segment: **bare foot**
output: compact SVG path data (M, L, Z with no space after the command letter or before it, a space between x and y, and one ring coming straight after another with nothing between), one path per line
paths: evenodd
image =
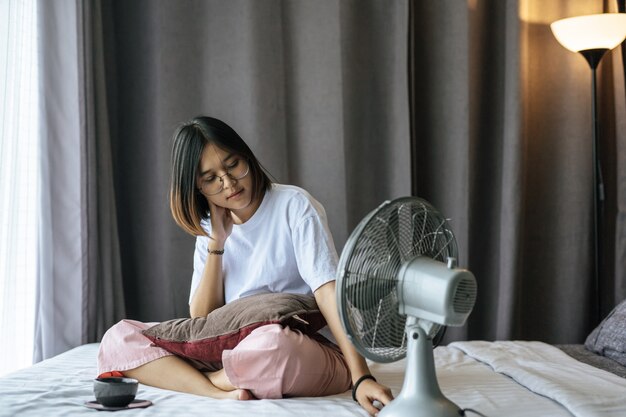
M250 392L244 389L238 389L231 384L224 371L212 373L201 373L179 357L171 355L161 358L124 372L126 376L137 379L143 384L181 392L221 399L248 400L254 398ZM211 381L216 380L215 386Z
M240 389L234 386L233 386L225 372L223 369L213 372L202 372L210 381L215 387L226 393L226 398L241 400L250 400L255 399L251 392L245 389Z
M242 389L236 389L231 391L222 391L222 394L213 398L231 399L243 401L249 400L253 400L254 396L248 390Z
M237 389L237 387L233 386L225 372L223 368L219 370L214 372L204 372L204 375L210 380L213 385L221 390L226 391L233 391Z
M250 400L254 399L254 397L251 393L251 392L245 389L237 389L236 392L238 392L238 400Z

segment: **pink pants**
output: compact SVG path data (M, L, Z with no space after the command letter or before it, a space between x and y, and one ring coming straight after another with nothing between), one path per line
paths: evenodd
M321 396L341 393L349 389L351 384L350 373L340 351L330 343L321 343L299 332L276 324L258 327L233 349L224 351L222 355L222 364L217 364L218 368L222 365L228 378L235 387L247 389L256 397L260 399L280 398L284 396ZM161 348L155 346L140 332L159 323L146 323L130 320L122 320L107 331L102 339L98 355L98 374L130 370L152 361L172 354Z

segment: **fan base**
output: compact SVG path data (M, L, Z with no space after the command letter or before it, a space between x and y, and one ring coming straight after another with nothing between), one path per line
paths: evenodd
M436 399L431 397L427 398L405 398L399 397L384 407L377 416L382 417L458 417L462 415L462 410L446 398L442 396Z

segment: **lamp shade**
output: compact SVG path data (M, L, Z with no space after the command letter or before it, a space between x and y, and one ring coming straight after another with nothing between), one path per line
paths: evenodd
M593 49L612 49L622 43L626 36L626 13L605 13L567 18L556 21L551 24L551 30L558 41L566 48L574 52L578 52Z

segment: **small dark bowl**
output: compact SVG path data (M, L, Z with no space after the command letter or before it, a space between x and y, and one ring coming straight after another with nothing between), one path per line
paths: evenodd
M107 407L125 407L133 401L136 395L138 387L138 382L136 379L120 377L108 377L106 378L98 378L94 380L94 386L93 390L97 401L101 404Z

